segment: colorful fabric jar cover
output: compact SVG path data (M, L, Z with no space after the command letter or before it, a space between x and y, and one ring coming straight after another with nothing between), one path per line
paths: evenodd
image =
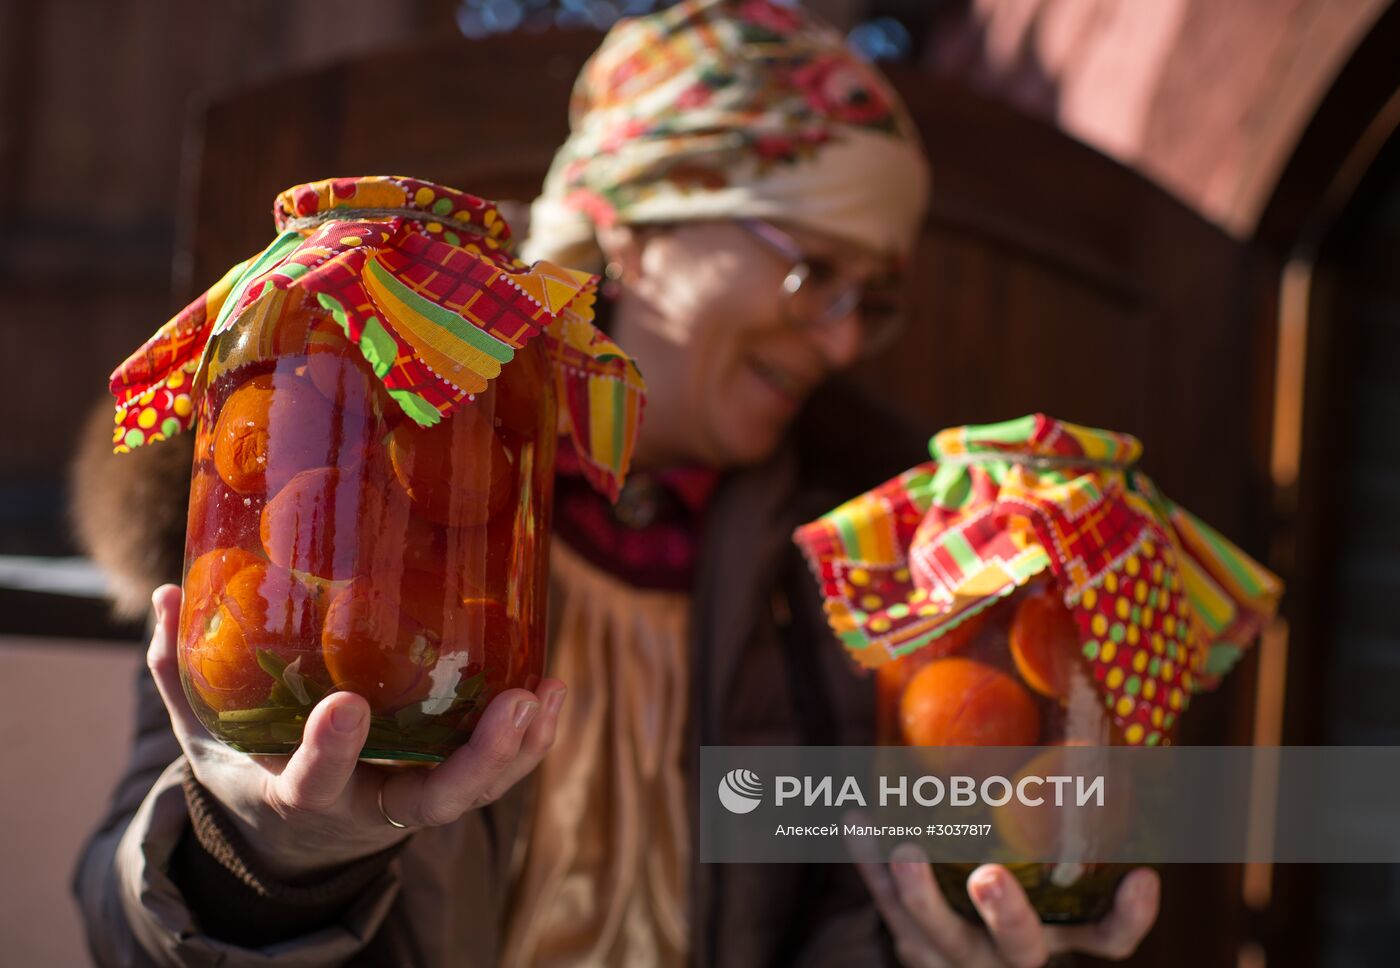
M585 267L602 267L594 229L608 226L731 218L773 218L856 242L894 259L907 253L924 218L931 176L916 131L892 86L848 47L842 34L797 5L769 0L683 0L658 12L619 21L578 76L570 105L570 137L557 153L541 195L532 208L531 255Z
M822 586L829 623L856 661L870 668L923 648L940 649L939 637L1048 569L1079 626L1083 651L1116 725L1129 745L1167 743L1192 693L1213 687L1274 613L1283 588L1278 579L1205 524L1160 494L1148 477L1134 468L1143 447L1130 435L1082 427L1037 414L1004 423L954 428L937 433L929 446L933 458L797 530L795 537Z
M543 261L528 267L512 254L510 229L494 205L472 195L411 178L376 176L321 181L288 189L273 204L277 238L261 254L232 268L219 282L170 320L111 375L111 389L117 400L114 448L120 453L191 428L199 390L213 362L206 351L213 337L238 325L274 318L286 299L306 293L333 316L405 413L420 425L429 426L474 400L529 341L542 338L552 361L560 403L560 432L573 440L587 479L614 500L629 467L644 400L644 383L634 362L592 324L597 278Z

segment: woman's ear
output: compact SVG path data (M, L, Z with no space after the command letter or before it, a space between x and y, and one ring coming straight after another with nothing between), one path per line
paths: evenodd
M635 280L642 275L642 253L650 233L646 229L625 225L596 228L596 237L604 258L607 276L617 281Z

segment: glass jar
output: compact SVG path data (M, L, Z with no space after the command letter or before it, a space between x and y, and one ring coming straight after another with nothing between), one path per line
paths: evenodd
M1002 753L950 759L971 766L994 758L997 778L1010 769L1019 778L1100 771L1105 748L1168 745L1192 694L1213 688L1273 615L1283 588L1278 579L1189 512L1169 500L1137 466L1143 444L1130 435L1032 414L1002 423L947 428L930 439L929 459L796 530L794 537L818 581L830 627L856 664L875 671L880 742L928 748L978 746L1003 748ZM1045 921L1088 921L1106 914L1125 866L1085 862L1129 853L1134 796L1120 770L1107 772L1102 801L1078 810L1017 802L985 808L995 838L983 860L1010 866ZM955 907L974 918L965 880L976 865L939 863L935 873Z
M288 753L298 744L309 711L329 690L346 689L364 696L373 714L365 757L438 761L466 741L488 700L506 688L534 688L543 672L546 573L557 419L555 388L543 340L521 347L485 390L432 426L420 426L396 403L337 321L310 296L293 288L276 309L244 318L211 340L199 400L179 642L180 669L190 703L209 732L234 748L251 754Z
M884 745L932 747L979 746L1048 748L1020 765L1023 772L1051 776L1057 747L1124 745L1122 734L1108 713L1081 645L1079 630L1050 578L1040 577L943 634L937 645L890 661L876 668L878 742ZM1078 922L1099 919L1111 908L1116 887L1130 867L1113 863L1063 864L1011 860L1006 863L1045 922ZM1064 831L1053 829L1059 819L1051 812L1008 806L987 811L998 841L1012 854L1043 856L1051 852ZM978 918L967 891L967 880L977 863L934 863L934 874L951 904L968 918ZM1110 824L1078 832L1078 843L1091 849L1113 847L1109 840L1124 833Z

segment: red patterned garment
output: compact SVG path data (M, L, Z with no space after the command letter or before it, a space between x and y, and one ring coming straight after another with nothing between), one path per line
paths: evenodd
M657 473L632 472L615 505L605 500L586 482L578 453L567 441L561 441L556 460L554 533L590 563L636 588L687 591L691 590L707 506L720 478L719 472L701 467L681 467Z

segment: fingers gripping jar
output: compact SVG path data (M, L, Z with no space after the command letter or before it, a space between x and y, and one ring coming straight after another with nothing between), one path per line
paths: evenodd
M875 670L878 742L923 747L1032 747L1014 778L1053 775L1066 747L1169 745L1192 694L1216 683L1273 613L1282 590L1278 580L1186 511L1169 502L1135 466L1142 446L1128 435L1076 426L1038 414L1001 424L952 428L932 438L932 459L798 530L795 537L821 583L830 625L858 663ZM1012 805L990 814L996 841L1010 856L1008 865L1044 922L1087 921L1106 915L1126 865L1014 860L1052 856L1070 835L1054 811ZM1109 854L1122 839L1131 813L1131 790L1099 825L1072 833L1088 854ZM965 884L976 864L934 863L934 873L952 905L969 917L977 917Z
M365 757L437 760L465 742L489 699L505 689L535 687L543 671L545 597L555 444L562 429L590 456L594 485L615 495L630 457L630 434L589 450L587 428L600 414L635 432L643 387L634 364L590 325L593 278L543 263L527 269L510 254L508 228L489 202L447 188L405 178L362 178L301 185L280 196L275 209L280 235L260 256L238 267L159 332L112 376L118 400L117 450L149 444L194 425L196 435L179 640L180 669L190 704L211 734L245 753L286 753L297 745L311 707L330 690L352 690L368 700L372 717Z

